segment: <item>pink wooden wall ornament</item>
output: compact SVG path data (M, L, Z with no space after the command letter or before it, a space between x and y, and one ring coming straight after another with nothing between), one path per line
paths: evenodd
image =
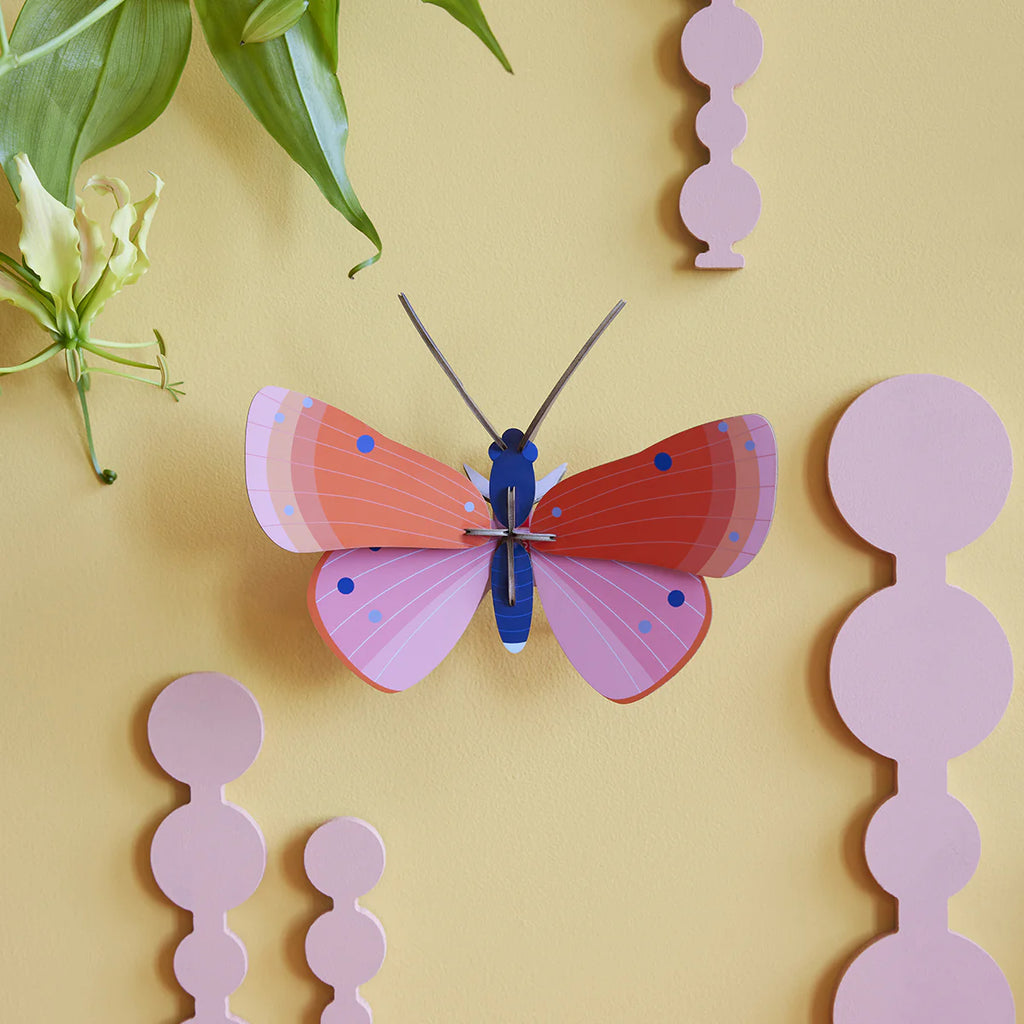
M683 222L694 236L708 243L709 250L696 256L695 267L703 269L732 269L744 267L744 257L732 251L733 244L750 234L760 217L761 194L753 177L733 162L733 151L745 138L747 126L746 116L733 97L733 89L754 75L763 54L763 39L756 21L731 0L712 0L711 4L693 15L681 35L682 58L692 77L710 87L710 100L697 112L696 135L709 148L710 160L687 177L680 195L679 208Z
M151 863L155 880L171 901L193 913L193 930L179 945L174 958L174 972L180 984L195 1000L194 1024L245 1024L228 1010L228 997L241 983L247 971L247 954L240 940L227 928L226 913L252 895L261 880L266 862L265 842L257 825L247 813L224 799L224 785L243 773L254 761L263 743L263 720L253 696L239 682L218 673L196 673L176 679L159 694L151 709L148 725L149 743L158 763L170 776L190 786L190 800L162 821L152 840Z
M835 1024L1010 1024L1015 1020L1013 998L1004 976L992 958L972 941L948 929L947 901L972 877L980 857L980 835L970 812L947 792L947 761L977 745L1001 719L1011 694L1013 669L1008 640L992 614L975 598L946 582L946 555L972 542L992 524L1007 497L1012 473L1012 456L1006 431L995 412L975 391L950 379L929 375L905 375L885 381L856 398L835 428L827 468L834 501L850 526L869 543L895 555L895 582L860 603L837 634L831 657L831 687L838 710L855 735L873 749L897 762L897 792L878 808L867 829L864 851L873 876L898 902L898 929L868 945L846 970L835 997Z
M358 898L376 886L383 872L385 860L384 845L379 833L369 824L355 817L334 818L316 830L307 842L304 859L307 876L314 886L334 901L334 907L314 921L306 935L306 960L315 975L334 989L334 998L321 1015L322 1024L372 1024L372 1011L358 991L358 986L370 980L379 970L385 957L386 943L383 927L374 915L358 904Z

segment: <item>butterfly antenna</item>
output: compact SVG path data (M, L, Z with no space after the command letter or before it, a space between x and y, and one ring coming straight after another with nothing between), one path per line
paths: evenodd
M598 326L577 354L540 407L525 433L519 447L521 451L528 442L532 440L554 402L580 364L604 332L625 306L625 300L619 300Z
M414 326L429 350L473 414L500 448L505 450L506 446L497 432L468 393L458 376L454 372L447 360L429 334L404 293L400 293L399 298L402 305Z

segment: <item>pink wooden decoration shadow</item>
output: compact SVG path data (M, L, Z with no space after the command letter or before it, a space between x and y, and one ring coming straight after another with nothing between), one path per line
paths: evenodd
M172 812L158 827L151 846L151 865L156 882L171 901L193 913L193 930L179 945L174 958L175 976L195 1001L194 1024L245 1024L228 1010L228 997L242 983L248 967L245 947L227 927L226 912L248 899L261 881L266 861L265 841L257 825L247 813L224 799L223 785L245 772L255 759L263 742L263 722L259 707L250 693L237 681L217 673L196 673L176 679L159 694L150 712L148 728L150 746L158 762L171 777L190 785L190 801Z
M1001 719L1012 691L1012 660L1007 638L991 613L975 598L945 581L946 555L969 544L991 525L1006 499L1012 474L1012 456L1006 431L992 408L973 390L950 379L928 375L906 375L887 380L859 396L841 418L831 441L827 467L834 501L851 527L870 544L895 555L895 582L858 605L837 634L831 657L831 685L836 704L847 725L866 745L897 762L897 792L878 808L866 831L865 852L873 876L898 900L898 929L867 946L850 965L840 983L833 1008L835 1024L1010 1024L1015 1020L1012 994L1000 969L986 951L948 928L947 902L974 874L980 855L980 835L970 812L947 792L947 761L977 745Z
M696 119L696 136L709 148L710 160L687 177L680 195L679 207L683 222L694 236L708 243L709 250L696 256L695 267L703 269L732 269L744 267L744 257L732 251L733 244L750 234L760 217L761 194L752 175L733 163L733 151L746 137L747 118L733 98L733 89L751 77L761 62L764 41L755 19L735 5L735 0L712 0L711 5L695 13L686 25L681 40L682 59L692 77L710 87L710 101L699 110Z
M383 927L376 917L358 904L358 898L374 887L383 873L385 858L383 840L372 826L357 818L334 818L316 830L307 843L304 857L306 873L313 885L334 901L335 907L313 922L306 937L306 958L313 973L334 989L334 998L321 1015L322 1024L372 1024L372 1011L358 991L358 986L370 980L379 970L385 957L386 943Z

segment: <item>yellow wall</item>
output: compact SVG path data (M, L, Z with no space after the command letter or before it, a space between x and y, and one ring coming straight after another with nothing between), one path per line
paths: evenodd
M830 702L825 666L831 637L850 607L887 579L887 560L854 540L830 505L823 470L828 436L844 406L867 385L902 371L946 373L977 388L999 411L1019 452L1024 450L1021 342L1024 136L1020 126L1024 14L1011 0L972 5L747 3L766 35L765 63L739 94L751 127L737 158L760 182L765 208L739 273L697 273L674 207L682 179L700 160L692 119L705 94L678 66L678 34L698 2L499 2L484 4L517 72L508 77L478 42L438 10L404 0L344 3L341 68L353 124L349 170L385 239L385 260L350 284L344 272L370 251L228 92L198 35L179 93L152 130L87 165L145 189L149 167L168 181L152 236L153 270L102 315L100 336L127 341L161 327L189 394L181 404L120 381L98 381L92 399L101 459L121 474L114 488L98 486L85 463L73 396L56 363L4 383L0 412L3 496L0 986L6 1022L172 1023L189 1015L169 965L188 920L160 895L147 868L150 835L182 794L156 767L145 744L145 716L156 693L176 675L209 668L237 676L259 699L267 722L263 755L227 793L260 821L270 848L264 885L229 921L249 947L250 973L231 1008L249 1022L315 1022L328 993L303 966L304 929L326 904L303 878L300 851L313 828L332 815L361 815L381 829L389 850L385 878L365 901L388 928L389 959L365 992L380 1024L825 1022L841 965L893 915L862 863L861 834L872 807L892 789L891 768L849 736ZM268 382L310 391L447 463L485 462L486 439L416 339L394 296L405 289L486 411L503 426L525 421L589 330L620 295L630 302L543 426L539 467L585 468L712 417L758 410L774 421L782 453L777 520L764 552L741 576L712 584L716 620L700 655L657 695L625 709L603 701L578 679L542 622L523 655L505 654L485 607L450 659L406 696L384 697L339 667L308 622L303 592L316 558L277 550L251 520L240 458L247 401ZM951 906L951 924L991 951L1017 990L1024 991L1024 702L1016 699L991 738L950 767L950 787L976 815L984 839L980 871ZM950 578L989 604L1024 658L1024 502L1018 485L996 526L950 563ZM3 363L38 341L20 313L2 309ZM10 252L17 222L3 201L0 242Z

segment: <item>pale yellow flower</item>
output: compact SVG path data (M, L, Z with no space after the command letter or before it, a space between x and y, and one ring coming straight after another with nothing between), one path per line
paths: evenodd
M70 378L80 397L90 455L97 474L107 483L113 482L117 474L100 469L95 455L86 397L90 374L101 373L143 382L168 391L177 400L180 382L169 382L163 342L157 331L155 363L139 362L110 350L152 347L154 342L133 343L101 341L91 336L91 326L110 298L142 276L150 265L147 247L148 236L164 182L156 175L152 194L133 204L127 186L117 178L91 178L85 188L110 195L115 202L107 243L100 225L85 213L83 201L78 197L73 211L45 190L25 153L14 160L20 177L20 198L17 205L22 224L19 246L23 259L21 264L0 252L0 301L8 301L27 312L50 334L51 344L17 366L0 367L0 375L18 372L40 364L63 350ZM122 366L156 371L158 381L88 362L91 355Z

